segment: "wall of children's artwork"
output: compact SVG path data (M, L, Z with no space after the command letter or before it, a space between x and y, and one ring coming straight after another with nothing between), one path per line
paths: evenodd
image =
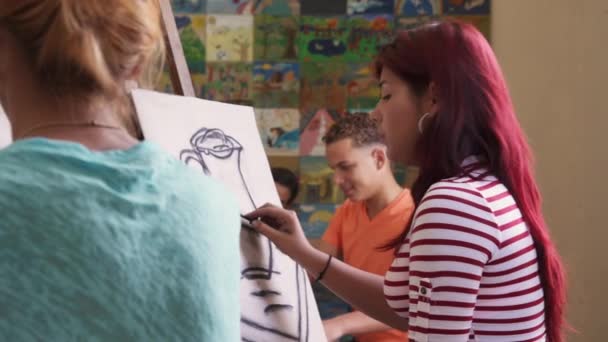
M396 30L408 29L438 17L449 17L471 22L490 40L490 0L172 0L177 24L197 95L206 99L255 106L259 133L272 166L288 167L300 176L301 190L298 200L300 217L311 239L320 237L327 225L328 219L344 198L332 181L332 171L324 160L324 148L321 138L334 121L346 112L367 112L374 108L380 94L370 68L370 63L381 45L390 42ZM404 184L411 184L416 169L396 169L396 178ZM166 74L157 88L168 92L172 90ZM331 313L321 312L326 317Z

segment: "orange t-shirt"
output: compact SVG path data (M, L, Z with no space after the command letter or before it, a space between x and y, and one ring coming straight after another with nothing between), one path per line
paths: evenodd
M364 202L354 202L347 200L336 212L322 238L325 242L337 248L345 263L365 271L384 276L394 259L394 250L383 251L377 249L385 245L401 234L405 228L414 210L414 204L409 190L404 189L391 203L370 220ZM398 342L407 341L407 334L397 330L386 331L355 336L358 342Z

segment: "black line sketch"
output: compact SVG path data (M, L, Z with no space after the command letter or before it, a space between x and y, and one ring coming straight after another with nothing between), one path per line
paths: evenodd
M241 281L247 281L254 290L247 293L245 297L249 305L242 304L242 341L251 342L274 341L288 341L309 342L308 284L305 271L294 262L278 252L270 240L248 227L242 219L241 240L241 250L242 260ZM206 175L230 180L233 189L241 200L241 212L245 213L258 208L242 171L242 158L245 148L240 142L220 129L203 127L194 133L189 141L190 145L187 149L183 149L180 154L180 159L187 164L198 165ZM286 286L295 285L295 300L291 303L283 302L291 298L280 290L276 286ZM275 258L282 257L284 271L279 271ZM294 278L281 279L281 276L292 273L291 269L295 269Z
M243 188L245 190L253 208L257 208L243 175L241 165L241 154L245 148L234 138L225 134L221 129L212 129L202 128L194 134L190 140L190 144L193 150L182 150L179 158L187 164L193 160L199 163L206 175L211 175L211 171L208 166L203 157L205 155L223 160L230 159L236 152L236 163L235 168L239 173Z

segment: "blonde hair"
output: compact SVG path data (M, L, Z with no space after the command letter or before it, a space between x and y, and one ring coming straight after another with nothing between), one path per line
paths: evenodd
M137 71L140 76L138 80L140 87L151 87L158 76L164 59L164 46L160 12L158 0L0 0L0 22L4 23L22 45L31 61L36 75L42 85L53 92L60 98L78 98L88 100L95 97L115 98L126 95L124 82Z

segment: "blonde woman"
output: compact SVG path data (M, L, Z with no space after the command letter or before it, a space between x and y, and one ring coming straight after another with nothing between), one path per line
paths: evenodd
M0 102L10 120L15 142L0 153L0 341L239 341L239 285L240 263L238 240L240 225L235 201L216 183L187 168L151 143L138 141L131 133L135 127L124 85L129 80L145 81L161 65L163 46L158 2L151 0L0 0Z

